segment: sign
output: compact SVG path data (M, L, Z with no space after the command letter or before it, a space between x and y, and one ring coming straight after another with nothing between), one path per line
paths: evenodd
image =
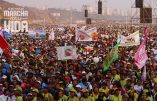
M118 35L117 42L120 42L120 45L118 46L132 46L139 45L140 44L140 40L139 31L137 31L132 34L126 37L122 35Z
M63 46L61 47L57 47L57 54L58 60L62 60L75 59L77 58L76 47L74 46Z
M98 37L98 35L96 27L86 30L78 29L76 29L76 41L97 41Z
M28 33L30 38L39 39L45 39L46 37L46 31L41 30L38 30L34 31L29 31L29 33Z

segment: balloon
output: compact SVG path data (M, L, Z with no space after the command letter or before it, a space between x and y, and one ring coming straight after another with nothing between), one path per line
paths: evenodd
M96 64L97 63L99 62L99 58L98 57L94 57L93 60Z

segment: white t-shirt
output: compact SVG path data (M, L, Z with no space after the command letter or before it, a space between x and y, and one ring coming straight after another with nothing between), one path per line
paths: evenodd
M0 101L12 101L9 96L1 95L0 97Z
M138 93L139 92L142 90L143 90L143 86L141 84L140 86L136 85L134 87L134 91L135 89Z

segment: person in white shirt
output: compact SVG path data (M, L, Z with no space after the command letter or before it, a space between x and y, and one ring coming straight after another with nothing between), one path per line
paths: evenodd
M5 89L4 92L5 93L0 96L0 101L12 101L9 96L9 90L7 89Z
M142 87L141 82L142 81L138 80L136 85L134 85L134 90L136 90L139 94L143 89L143 85Z

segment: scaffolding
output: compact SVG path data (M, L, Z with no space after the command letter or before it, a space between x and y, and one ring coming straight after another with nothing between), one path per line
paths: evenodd
M143 0L143 8L152 8L152 23L140 23L140 8L136 8L135 5L135 0L131 0L131 21L130 21L132 25L157 25L157 7L156 9L157 5L157 0Z

